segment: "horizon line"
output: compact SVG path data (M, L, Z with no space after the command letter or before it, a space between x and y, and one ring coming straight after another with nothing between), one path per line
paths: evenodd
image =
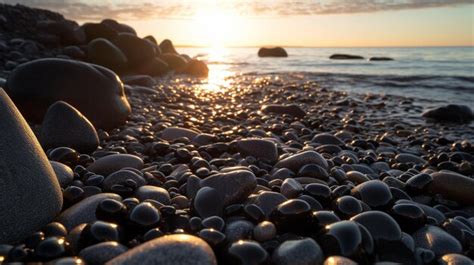
M316 46L310 45L232 45L228 46L224 45L218 48L260 48L265 47L269 48L273 47L294 48L474 48L474 44L470 45L403 45L395 46L397 45L391 46L320 46L314 45ZM179 44L173 45L178 48L213 48L213 46L205 45L180 44Z

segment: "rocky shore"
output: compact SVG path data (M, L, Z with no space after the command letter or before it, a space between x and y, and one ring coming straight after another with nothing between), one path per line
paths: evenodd
M83 60L65 55L64 37L52 47L26 36L34 31L14 31L12 23L3 24L0 46L0 73L6 80L0 80L0 131L3 136L0 146L0 263L97 264L309 264L471 264L474 253L474 135L471 110L447 108L462 116L450 120L442 110L443 123L424 122L421 117L424 110L411 98L368 94L354 94L322 88L316 83L292 74L240 75L230 78L228 87L218 91L207 89L206 80L193 77L202 74L202 62L179 55L168 41L153 45L152 37L137 38L129 27L120 27L130 32L111 38L88 38L85 43L68 49L83 52ZM0 5L0 20L10 20L12 16L39 16L49 20L66 21L60 15L19 6ZM30 55L14 44L31 42L40 48ZM165 72L143 72L145 65L162 66L167 65ZM103 49L122 55L97 59L107 53L90 51ZM144 48L134 54L135 45L151 48L148 55L142 58ZM437 120L437 112L424 115Z

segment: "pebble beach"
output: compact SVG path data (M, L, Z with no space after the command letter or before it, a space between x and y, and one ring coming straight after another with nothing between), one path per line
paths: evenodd
M49 11L0 4L0 55L0 194L0 264L62 264L259 265L445 264L454 265L474 264L474 115L469 106L448 104L429 110L411 96L353 92L328 88L300 73L244 73L226 77L223 87L210 86L206 76L212 71L202 59L178 53L170 40L157 40L152 36L139 38L132 27L111 20L81 25ZM16 16L20 22L15 27L10 20Z

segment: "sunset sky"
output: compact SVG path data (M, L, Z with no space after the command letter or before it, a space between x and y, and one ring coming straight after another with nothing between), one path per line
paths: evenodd
M292 1L272 0L257 1L243 0L119 0L98 1L84 0L0 0L0 3L21 4L59 11L69 18L80 22L100 20L107 17L114 18L133 26L141 36L152 34L158 39L169 38L179 45L210 46L252 46L271 45L325 47L421 46L474 46L474 7L473 0L315 0L310 1L296 0Z

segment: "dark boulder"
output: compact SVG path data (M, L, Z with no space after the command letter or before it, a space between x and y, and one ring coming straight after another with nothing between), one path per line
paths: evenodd
M84 31L76 22L69 20L61 20L57 21L49 20L44 21L39 21L37 26L41 31L45 33L54 35L59 37L61 44L66 45L74 45L83 44L86 40L86 36Z
M118 34L116 30L105 24L99 23L85 23L85 24L81 26L86 36L86 41L89 42L97 38L104 38L108 40L113 40Z
M175 48L171 40L167 39L166 39L162 41L159 46L163 54L164 53L168 53L175 54L177 55L178 53Z
M156 54L156 50L153 44L146 40L140 38L132 34L128 33L120 33L112 42L124 53L127 58L129 62L129 67L133 67L138 66L152 60Z
M135 35L137 35L135 29L128 25L121 23L117 22L116 20L110 19L105 19L101 21L101 24L105 25L109 27L119 33L129 33Z
M40 122L49 106L59 100L65 101L75 107L93 123L95 127L109 129L120 125L124 123L131 111L130 106L124 94L123 85L112 71L100 66L81 62L61 59L39 59L21 65L14 70L8 78L6 87L9 94L27 119L34 122Z
M127 58L123 52L116 46L111 42L103 38L98 38L88 43L88 61L95 64L103 66L112 70L115 72L119 73L125 70L127 66L128 62Z
M474 119L474 114L469 107L464 105L459 105L452 104L440 107L426 111L422 116L427 119L432 121L439 122L464 123L468 123Z
M364 57L356 55L344 54L334 54L329 57L329 58L333 60L360 60L364 59Z
M170 69L168 64L164 61L158 58L153 58L153 59L149 61L142 64L134 69L134 72L137 74L155 76L160 76L166 74Z
M154 36L150 35L148 35L143 38L144 39L151 42L156 45L158 45L158 43Z
M62 195L60 186L50 163L30 128L6 93L0 88L0 132L2 136L0 143L0 218L1 222L0 229L0 244L16 242L25 238L53 220L60 211L62 206Z
M164 53L160 55L159 58L168 64L171 69L177 71L183 71L187 65L188 62L181 56L177 54L171 53Z
M260 48L258 52L258 56L261 57L288 57L288 55L286 51L281 47L274 47L272 48Z

